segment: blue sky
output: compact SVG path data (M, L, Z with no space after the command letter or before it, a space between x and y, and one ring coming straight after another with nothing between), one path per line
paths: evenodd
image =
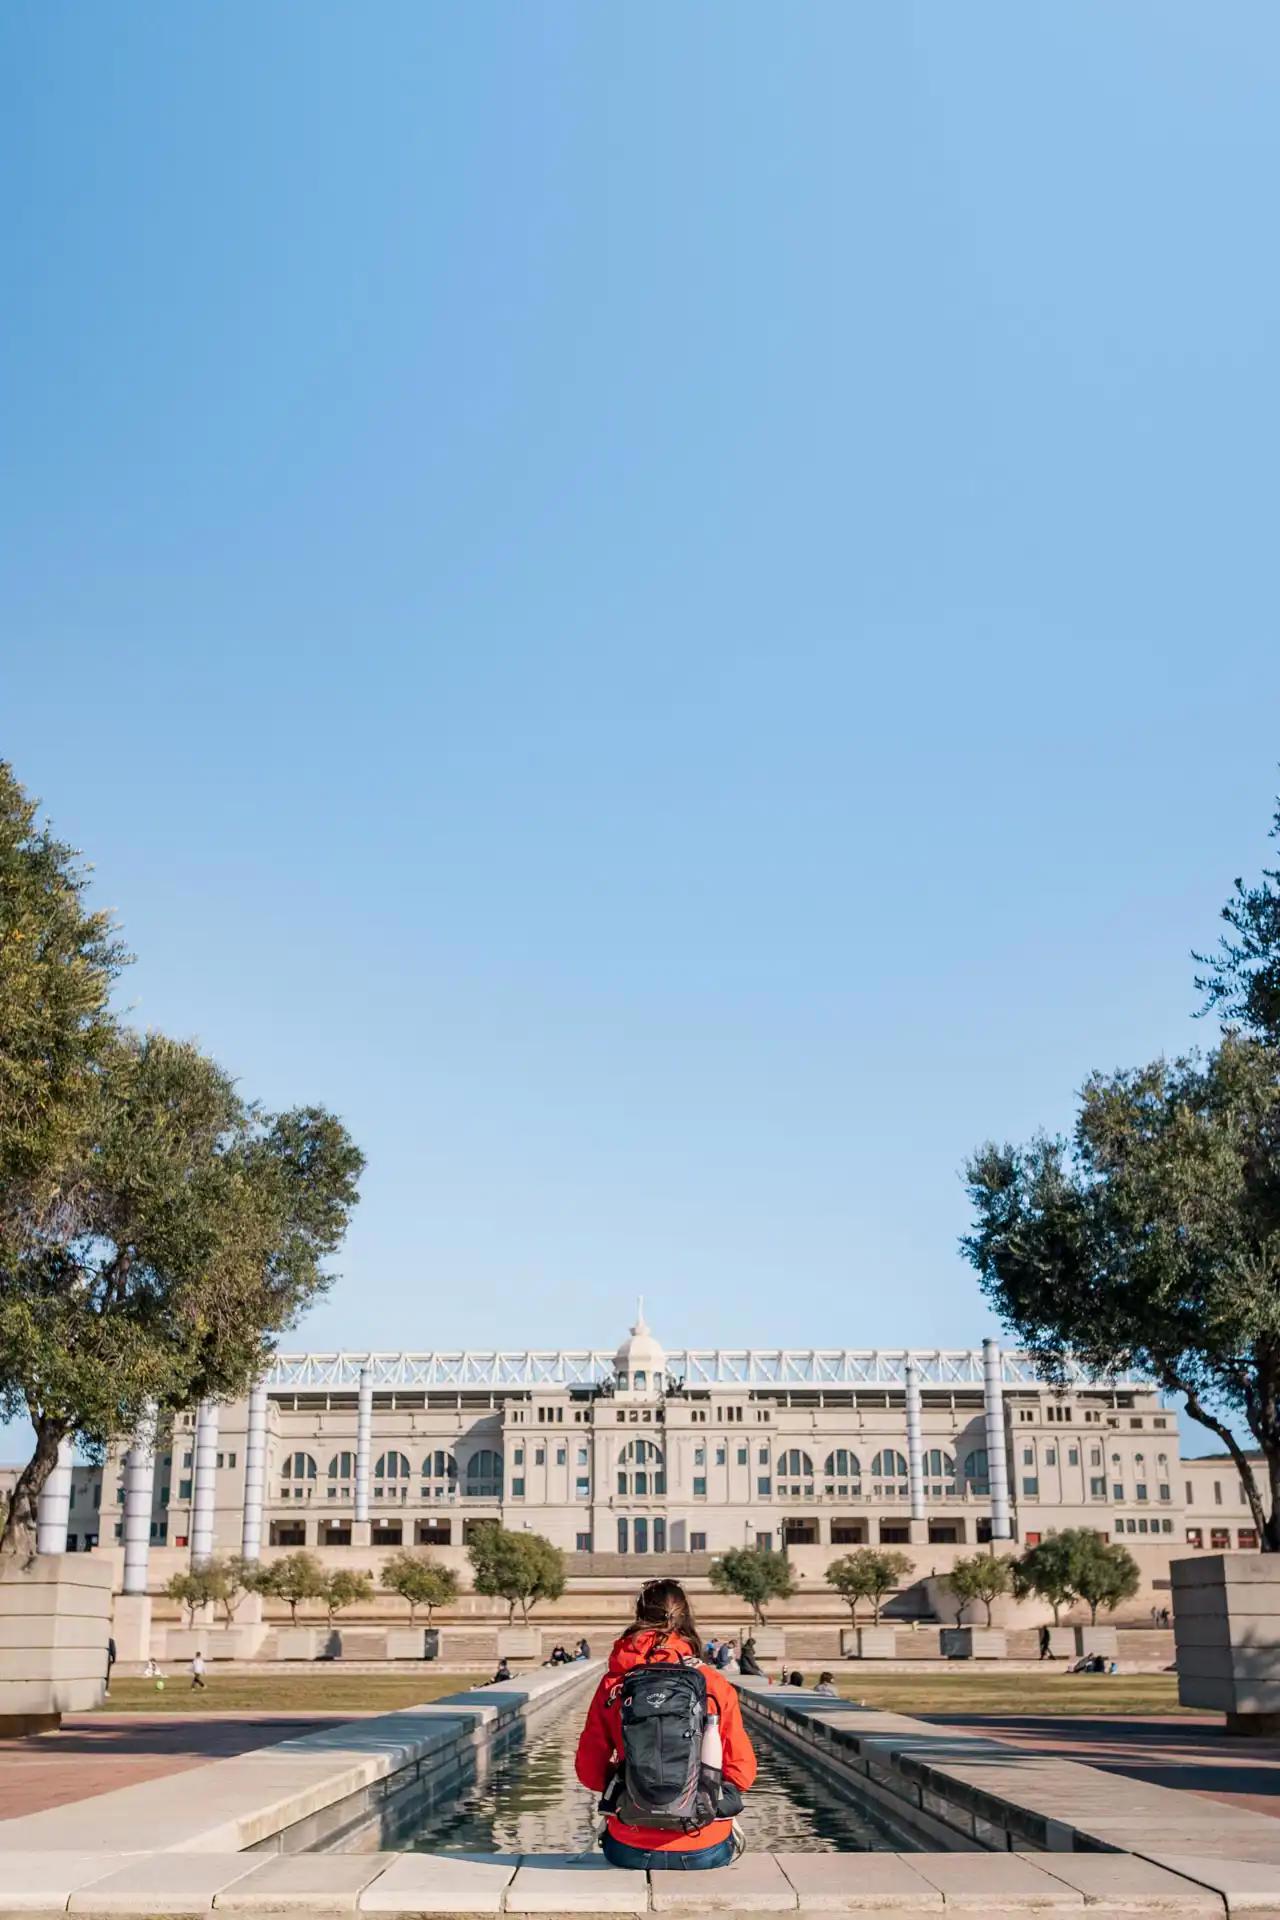
M3 363L3 751L95 866L140 958L125 987L137 1021L199 1038L268 1103L322 1099L344 1114L370 1159L341 1282L292 1345L612 1344L641 1290L667 1343L969 1344L991 1325L955 1243L966 1217L957 1169L978 1140L1064 1124L1083 1075L1197 1041L1189 948L1209 939L1231 876L1261 865L1280 749L1275 504L1279 12L1261 4L758 5L272 4L87 9L50 0L5 10L0 138L9 295Z

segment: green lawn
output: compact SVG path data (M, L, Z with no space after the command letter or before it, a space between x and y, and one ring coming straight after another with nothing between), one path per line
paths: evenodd
M117 1676L102 1712L171 1712L176 1713L244 1711L259 1713L307 1711L340 1715L369 1711L389 1711L425 1703L481 1683L491 1677L486 1674L439 1673L426 1666L407 1673L344 1673L336 1665L295 1673L220 1673L216 1665L209 1665L205 1690L193 1690L186 1665L175 1663L161 1692L152 1680Z
M1078 1715L1128 1713L1155 1714L1189 1711L1178 1706L1176 1675L1169 1673L1072 1676L1046 1665L1044 1671L1003 1673L969 1671L957 1666L944 1666L921 1672L851 1672L848 1668L834 1669L841 1695L906 1714L987 1714ZM816 1680L817 1670L805 1670L806 1682Z
M843 1666L834 1669L842 1696L909 1714L1033 1714L1162 1713L1179 1711L1174 1674L1068 1676L1061 1668L1011 1673L976 1672L959 1666L941 1666L923 1671L889 1672ZM205 1691L192 1691L186 1668L175 1666L162 1693L144 1679L116 1678L105 1712L327 1712L337 1714L394 1710L426 1702L482 1682L488 1674L440 1674L427 1665L409 1672L363 1673L327 1666L295 1673L222 1673L211 1665ZM817 1680L818 1667L804 1668L806 1682Z

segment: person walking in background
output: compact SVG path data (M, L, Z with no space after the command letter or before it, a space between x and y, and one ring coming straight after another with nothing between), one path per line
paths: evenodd
M1046 1625L1042 1625L1039 1630L1039 1657L1041 1661L1053 1657L1050 1628Z
M114 1638L109 1636L106 1651L106 1681L104 1693L106 1697L110 1697L112 1669L117 1659L117 1650Z
M700 1640L688 1599L677 1581L657 1578L640 1591L633 1623L612 1647L607 1671L592 1699L578 1745L575 1764L578 1781L598 1795L607 1822L600 1845L613 1866L635 1870L701 1870L729 1864L738 1852L733 1820L756 1776L756 1757L742 1720L736 1690L714 1666L699 1658Z
M205 1676L205 1659L202 1652L198 1648L191 1659L191 1685L192 1689L204 1690L206 1685Z

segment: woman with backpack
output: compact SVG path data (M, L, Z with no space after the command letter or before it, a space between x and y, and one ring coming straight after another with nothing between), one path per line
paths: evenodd
M723 1674L699 1658L700 1640L687 1597L677 1581L661 1578L647 1583L640 1593L634 1623L612 1648L607 1671L592 1700L577 1748L576 1773L583 1786L600 1795L600 1809L607 1817L601 1846L610 1863L621 1868L695 1870L730 1864L738 1849L732 1822L756 1776L756 1758L742 1721L736 1690Z

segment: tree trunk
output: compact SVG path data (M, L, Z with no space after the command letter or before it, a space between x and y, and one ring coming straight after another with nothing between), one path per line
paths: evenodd
M1187 1411L1194 1419L1223 1440L1238 1472L1254 1521L1262 1551L1280 1551L1280 1446L1264 1447L1272 1498L1272 1513L1267 1516L1252 1464L1231 1429L1204 1408L1195 1394L1186 1392Z
M1061 1602L1057 1601L1050 1601L1053 1614L1053 1623L1056 1629L1060 1624L1060 1616Z
M880 1596L876 1596L873 1602L873 1624L877 1627L880 1623L880 1617L882 1601Z
M1096 1625L1098 1608L1098 1601L1089 1601L1090 1611L1090 1621L1091 1625Z
M29 1462L18 1477L0 1538L0 1553L27 1560L35 1556L38 1500L56 1464L60 1443L71 1430L64 1422L47 1419L36 1421L36 1448Z
M984 1598L984 1603L986 1610L986 1625L990 1628L993 1622L992 1605L992 1600Z

